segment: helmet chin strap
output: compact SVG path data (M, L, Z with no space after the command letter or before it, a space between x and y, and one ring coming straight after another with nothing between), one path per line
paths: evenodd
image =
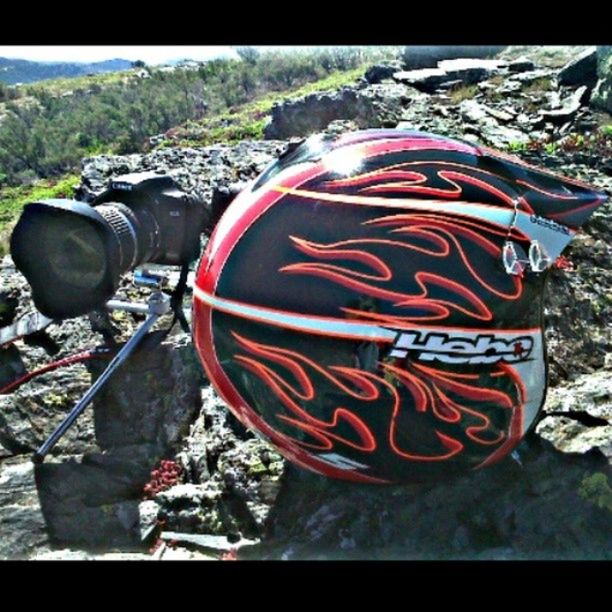
M502 260L506 272L511 275L519 276L523 276L526 271L537 273L541 273L545 271L554 263L546 251L543 245L537 240L531 240L527 255L519 244L512 240L512 233L516 226L518 215L518 208L519 202L516 197L513 201L514 207L513 215L510 223L502 250Z

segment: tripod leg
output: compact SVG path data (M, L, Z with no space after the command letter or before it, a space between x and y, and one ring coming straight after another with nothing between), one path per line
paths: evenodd
M108 380L117 368L121 366L152 327L159 317L160 313L151 313L136 332L112 360L101 375L71 411L63 421L33 455L33 461L41 464L44 458L66 432L82 412L91 402L95 396Z

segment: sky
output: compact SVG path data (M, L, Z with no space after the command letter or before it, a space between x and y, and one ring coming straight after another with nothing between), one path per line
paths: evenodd
M153 65L179 59L208 60L218 57L237 57L233 47L227 46L118 46L111 45L103 46L32 46L14 45L12 46L0 46L0 57L24 59L34 61L55 62L93 62L118 58L134 61L140 60ZM280 47L256 47L261 50L282 48ZM293 47L284 47L290 49Z

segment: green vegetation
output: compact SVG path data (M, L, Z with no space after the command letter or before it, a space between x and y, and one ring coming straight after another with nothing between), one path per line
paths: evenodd
M308 52L259 54L255 49L242 48L239 53L244 59L220 59L201 64L198 68L144 69L70 79L60 79L19 88L22 98L5 102L5 115L0 122L0 185L17 185L43 178L56 177L75 170L81 157L106 148L118 154L140 152L148 147L148 138L190 121L198 122L206 117L214 122L217 116L235 112L236 107L334 76L328 86L339 80L337 73L353 71L393 54L390 48L360 48L332 48ZM246 124L238 120L239 127L229 132L232 139L259 136L263 125L260 120Z
M0 57L0 80L8 84L22 84L35 82L45 79L52 79L62 77L74 77L82 75L113 71L125 70L131 66L131 61L118 59L92 63L54 62L35 62L24 60Z
M0 81L0 102L4 102L12 100L17 98L21 95L18 89L13 87L10 87Z
M606 509L612 512L612 489L605 474L601 472L597 472L588 476L583 479L579 488L579 493L582 498L587 501L602 509Z
M550 90L552 85L552 81L550 77L541 77L533 80L533 81L526 83L522 86L522 93L537 93Z
M8 239L14 221L25 204L33 201L52 198L71 197L73 193L73 188L79 183L80 177L76 175L68 175L59 180L44 180L32 185L5 188L0 193L0 257L8 252Z
M131 82L137 82L137 74L140 70L125 70L121 71L80 76L59 78L39 81L35 83L20 87L16 91L22 91L27 95L35 96L46 93L55 96L61 96L67 94L82 95L90 91L96 92L105 87L115 84L127 84Z
M458 104L464 100L471 99L475 97L479 90L476 85L461 85L454 88L449 92L449 96L453 104Z
M344 72L335 72L322 79L282 93L270 93L259 97L256 101L235 107L223 113L202 120L198 122L192 121L187 122L178 128L170 130L167 134L168 138L161 146L173 146L176 142L182 146L203 146L223 142L235 142L245 139L258 139L263 137L263 132L268 116L274 104L287 100L300 97L320 91L334 90L354 82L363 75L366 68L362 67Z
M83 157L105 153L124 154L147 151L151 136L163 133L167 137L161 146L198 145L261 138L267 117L274 103L322 90L336 89L358 79L369 65L397 55L398 47L340 47L292 53L260 53L249 46L237 50L241 59L220 59L201 64L195 68L164 69L139 67L133 70L57 79L13 88L0 84L0 243L24 204L32 199L68 195L77 180L75 174Z
M589 155L595 155L604 159L612 157L612 131L611 126L603 126L595 132L587 134L571 133L557 140L552 140L550 137L541 139L533 139L526 143L520 142L511 142L507 147L508 151L514 153L523 153L528 151L541 152L551 155L557 154L561 152L570 153L583 153Z
M519 141L513 141L508 144L507 150L512 153L521 153L527 151L529 147L527 143Z

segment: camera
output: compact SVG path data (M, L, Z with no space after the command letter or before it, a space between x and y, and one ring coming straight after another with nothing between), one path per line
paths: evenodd
M79 316L102 306L116 292L122 274L145 263L184 265L198 257L200 246L200 235L206 225L208 214L203 202L179 189L172 177L151 172L124 175L113 179L106 190L90 204L60 199L43 200L26 205L11 237L11 254L16 265L30 283L34 302L39 311L49 318L62 319Z

